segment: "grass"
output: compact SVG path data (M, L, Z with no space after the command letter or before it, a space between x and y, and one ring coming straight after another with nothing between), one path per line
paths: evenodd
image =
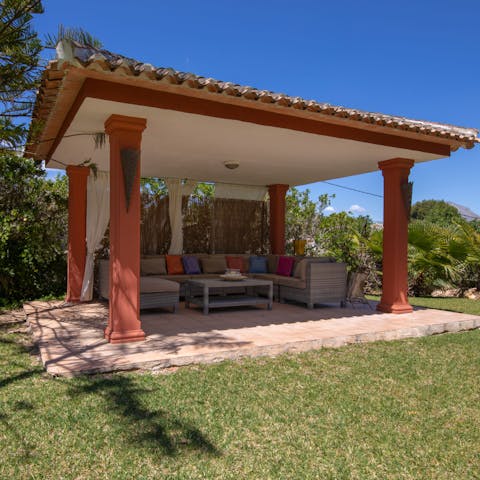
M480 301L463 298L454 298L432 297L409 297L408 299L411 305L414 306L459 312L475 315L480 315ZM380 296L370 296L369 294L368 298L374 300L380 300Z
M47 377L36 359L23 325L0 325L0 444L2 448L0 478L33 479L348 479L480 479L480 395L478 385L480 370L480 331L327 349L302 354L183 368L170 375L130 373L64 379Z
M0 315L6 313L10 310L17 309L21 309L24 303L25 303L33 299L13 300L4 297L0 297ZM46 295L37 299L37 300L44 301L61 300L65 298L66 294L64 293L62 294L54 294Z

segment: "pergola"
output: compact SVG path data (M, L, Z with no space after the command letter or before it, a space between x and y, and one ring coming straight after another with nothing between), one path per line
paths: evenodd
M384 220L383 293L378 309L384 312L401 313L412 311L407 299L408 176L413 164L447 157L460 147L471 149L478 140L478 130L344 108L180 72L167 68L159 68L101 50L64 40L57 46L57 57L44 70L33 118L41 122L40 134L32 142L29 152L52 168L65 168L69 179L69 224L67 301L79 301L85 265L86 249L86 219L87 178L91 170L83 165L88 158L99 170L110 172L110 292L109 321L105 336L112 344L144 339L139 310L140 220L140 177L168 177L246 185L268 185L270 208L270 241L272 253L283 254L285 247L285 195L288 187L353 175L381 169L384 177ZM127 208L122 160L126 155L134 159L133 185ZM109 148L95 149L92 135L101 132L108 134ZM232 170L225 168L225 162L238 163L240 168Z

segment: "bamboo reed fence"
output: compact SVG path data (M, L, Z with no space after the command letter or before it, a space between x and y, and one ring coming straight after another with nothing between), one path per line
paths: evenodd
M184 253L253 253L262 254L268 252L268 208L266 202L198 196L192 196L183 198L183 219ZM141 254L163 254L168 251L171 235L170 225L168 215L168 196L156 196L145 192L142 196L141 249Z

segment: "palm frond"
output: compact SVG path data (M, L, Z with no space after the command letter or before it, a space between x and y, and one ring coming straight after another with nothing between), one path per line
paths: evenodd
M104 132L97 132L93 134L93 138L95 147L95 149L100 149L104 147L106 143L106 133Z
M45 37L45 47L54 49L60 41L65 39L74 41L86 46L97 48L102 48L102 42L88 32L78 27L65 27L64 25L60 24L58 28L57 34L47 34Z
M98 170L98 165L92 162L90 157L77 165L80 166L88 167L91 171L95 179L97 178Z

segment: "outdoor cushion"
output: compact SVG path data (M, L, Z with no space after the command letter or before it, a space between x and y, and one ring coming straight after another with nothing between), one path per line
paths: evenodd
M166 259L167 269L169 275L184 274L184 270L181 255L166 255Z
M140 293L159 293L166 292L178 293L180 289L180 283L171 281L165 279L154 276L150 276L148 277L140 277Z
M306 289L306 281L293 277L288 277L281 275L277 280L278 285L288 287L302 289Z
M268 268L268 272L271 273L275 274L277 270L279 255L275 255L271 254L267 256Z
M194 276L192 275L180 274L176 274L174 275L166 275L162 276L162 278L176 282L181 284L187 281ZM195 275L196 279L199 276Z
M256 256L251 256L249 260L249 273L266 273L268 272L267 265L267 259L266 257Z
M202 269L204 273L216 273L221 274L225 273L227 268L227 264L224 256L212 256L206 257L201 259L202 265Z
M183 256L182 259L185 274L199 274L202 272L201 271L198 259L196 256Z
M252 278L264 280L268 280L272 281L273 284L276 285L278 284L278 278L283 278L278 275L269 273L260 273L258 274L248 275L252 277Z
M212 274L207 274L203 273L199 275L190 275L189 278L193 280L202 279L219 279L219 275L218 273Z
M140 271L141 276L152 275L163 275L167 273L166 269L165 258L161 257L152 257L150 258L142 258L140 261Z
M278 260L278 264L276 272L276 274L286 276L291 276L295 260L293 257L281 256L280 256Z
M306 279L306 273L308 262L305 258L295 265L293 275L296 279L297 278L304 280Z
M226 256L227 267L230 269L236 269L240 270L241 274L246 272L246 267L244 258L240 257L228 256Z

